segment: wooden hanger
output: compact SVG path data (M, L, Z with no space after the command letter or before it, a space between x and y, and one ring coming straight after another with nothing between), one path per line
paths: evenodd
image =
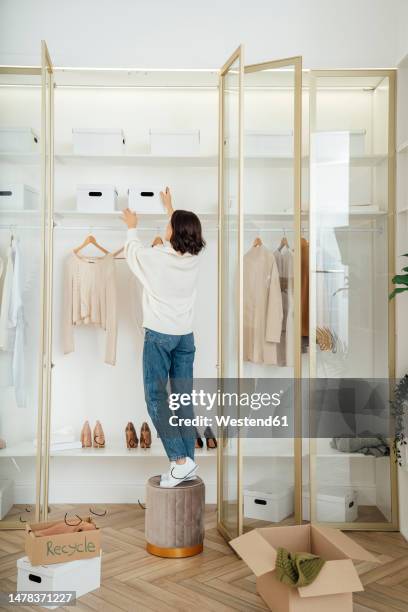
M289 247L289 245L287 240L286 235L282 237L280 245L278 250L280 251L286 246L288 249Z
M262 241L260 237L256 237L253 243L253 247L258 247L263 245Z
M97 242L96 238L91 234L89 234L85 239L81 245L74 249L73 250L74 253L77 254L84 248L90 244L94 245L94 246L106 255L110 252L107 250Z
M122 246L122 247L113 253L113 257L117 259L125 259L125 257L118 257L124 250L124 246Z

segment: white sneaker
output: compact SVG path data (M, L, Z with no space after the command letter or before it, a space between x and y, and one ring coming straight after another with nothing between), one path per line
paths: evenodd
M161 476L160 482L168 480L169 476L169 472L165 472L167 473L162 473ZM187 477L185 480L187 481L196 480L197 478L198 477L194 474L191 474L193 475Z
M194 476L198 468L197 464L191 459L187 456L185 464L178 464L175 462L171 462L169 473L167 475L166 479L161 478L160 485L161 487L170 488L174 487L183 482L189 479Z

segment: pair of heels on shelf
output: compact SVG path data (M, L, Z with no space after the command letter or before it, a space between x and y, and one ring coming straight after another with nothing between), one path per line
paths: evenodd
M206 443L207 450L216 449L217 447L217 440L211 428L212 427L207 426L204 431L204 436ZM195 448L203 448L204 444L202 439L196 427L195 431L196 435Z
M88 448L93 446L95 448L105 448L105 437L103 429L101 424L99 420L97 420L92 434L90 425L89 421L85 421L81 431L81 435L80 439L83 448Z
M128 450L129 449L137 448L139 444L139 440L137 436L136 430L132 422L128 422L128 423L125 429L126 442ZM147 422L143 422L140 432L140 448L147 449L151 447L152 440L150 427Z
M95 448L105 448L105 435L99 419L96 423L92 434L89 421L85 421L81 431L81 438L80 438L83 448L88 448L93 446ZM139 440L134 426L132 422L129 421L125 429L126 443L128 449L137 448L139 443ZM140 447L146 449L151 447L151 432L148 424L145 421L142 425L140 433Z

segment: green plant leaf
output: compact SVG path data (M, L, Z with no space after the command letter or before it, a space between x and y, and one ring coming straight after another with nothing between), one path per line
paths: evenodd
M393 299L396 295L396 294L401 293L407 291L408 291L408 287L403 287L401 288L395 288L389 296L389 300Z
M400 275L397 275L392 278L392 282L395 284L401 284L408 285L408 274L404 275Z

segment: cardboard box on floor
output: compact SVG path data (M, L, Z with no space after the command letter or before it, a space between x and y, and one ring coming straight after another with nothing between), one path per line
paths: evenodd
M379 562L376 558L337 529L307 525L285 527L275 527L255 529L231 541L230 544L255 574L258 593L273 612L353 612L352 593L364 590L352 560ZM276 579L275 566L277 551L280 546L292 552L310 552L323 558L326 562L313 583L304 587L291 587Z
M62 522L56 521L31 524L26 523L25 546L25 551L32 565L46 565L90 558L99 556L101 549L101 540L100 529L91 530L47 536L36 536L35 531L45 529ZM93 522L91 517L86 517L82 520L91 523Z

